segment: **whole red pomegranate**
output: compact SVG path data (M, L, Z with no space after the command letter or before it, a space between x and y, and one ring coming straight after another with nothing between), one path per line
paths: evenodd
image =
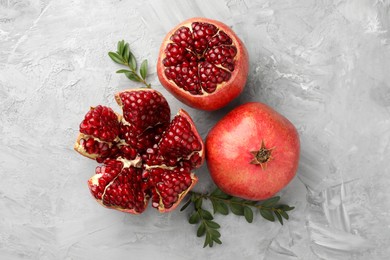
M215 110L223 107L240 94L245 86L248 72L248 56L246 48L230 27L218 21L205 18L195 17L181 23L171 30L166 36L161 45L157 65L157 73L161 84L177 98L184 103L195 108L206 110Z
M74 148L80 153L103 164L96 167L96 174L87 182L92 194L98 202L107 207L134 214L138 214L144 211L151 198L153 206L161 212L167 212L173 210L188 192L197 183L197 178L191 171L201 165L204 160L204 145L190 117L183 109L170 121L170 108L165 98L157 91L150 89L137 89L120 92L115 97L118 104L122 107L123 116L115 113L111 108L100 105L89 110L80 126L80 132Z
M296 129L290 121L265 104L252 102L240 106L231 111L214 126L209 133L206 140L206 157L208 166L212 179L221 190L231 195L251 200L263 200L271 197L289 183L295 175L298 167L300 148L299 137Z

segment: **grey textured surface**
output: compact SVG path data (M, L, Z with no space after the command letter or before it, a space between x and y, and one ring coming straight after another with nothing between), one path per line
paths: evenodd
M390 82L390 2L385 0L291 1L246 1L242 0L220 1L130 1L0 0L0 252L0 259L154 259L332 259L388 259L390 255ZM221 226L223 245L203 250L203 240L195 237L195 227L188 224L186 213L177 212L161 215L151 208L141 216L129 215L100 207L90 196L86 183L97 163L77 155L72 149L80 121L90 105L105 104L118 110L113 98L114 92L137 86L114 72L118 67L107 58L107 51L112 50L119 39L128 40L138 59L149 58L152 85L166 96L174 113L182 106L190 112L204 137L217 120L236 105L249 101L265 102L290 119L297 127L301 136L302 154L298 175L287 188L280 193L283 201L296 206L285 226L267 222L257 215L252 225L237 216L216 217ZM178 102L159 85L155 70L158 48L165 33L179 21L194 16L204 16L220 20L232 26L247 46L250 56L250 76L244 93L224 110L210 113L193 110ZM196 190L205 191L213 187L206 169L196 171L201 180Z

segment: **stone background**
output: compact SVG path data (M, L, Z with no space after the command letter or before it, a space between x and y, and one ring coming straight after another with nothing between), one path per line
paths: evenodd
M174 1L32 0L0 0L0 259L271 259L388 259L390 255L390 55L390 2L385 0L283 1L261 0ZM143 215L133 216L100 207L90 196L86 182L93 174L96 163L78 155L72 149L81 119L91 105L104 104L119 110L113 99L114 92L138 86L115 72L119 68L107 56L107 51L115 49L117 40L128 40L138 60L149 59L150 83L166 96L174 113L181 107L187 109L194 119L204 139L215 122L235 106L248 101L260 101L270 105L290 119L297 127L301 136L302 154L298 175L280 194L283 202L296 206L285 226L265 221L258 214L251 225L235 215L215 217L221 225L223 246L203 249L203 239L195 237L196 227L187 223L187 211L161 215L149 208ZM155 65L161 40L167 31L182 20L194 16L204 16L220 20L231 26L246 44L250 55L250 74L245 92L225 109L211 113L193 110L178 102L160 86L155 71ZM213 186L205 166L196 172L201 179L197 191L210 191Z

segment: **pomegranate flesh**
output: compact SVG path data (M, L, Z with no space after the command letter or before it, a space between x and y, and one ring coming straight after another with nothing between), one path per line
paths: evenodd
M289 183L295 175L298 167L300 148L299 136L294 125L283 116L265 104L252 102L240 106L231 111L210 130L206 140L206 158L211 177L219 188L230 195L250 200L263 200L272 197Z
M223 107L240 94L245 86L248 72L248 55L244 44L228 26L218 21L197 17L182 22L169 32L162 43L157 64L157 72L161 84L177 98L184 103L195 108L206 110L215 110Z
M196 183L197 179L192 170L201 166L204 160L204 145L190 116L182 109L170 122L170 109L166 100L159 92L149 89L137 89L120 92L114 97L123 110L123 116L117 114L110 108L101 105L91 108L80 125L80 132L74 147L77 152L102 164L96 167L95 175L88 182L91 193L98 202L107 207L130 213L137 214L141 213L145 210L149 200L152 200L152 206L163 212L171 211L179 204L181 200Z

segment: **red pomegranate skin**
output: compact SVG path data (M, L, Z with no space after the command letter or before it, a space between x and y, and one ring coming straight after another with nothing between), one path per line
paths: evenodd
M224 192L237 197L250 200L263 200L272 197L289 183L293 179L296 174L298 166L300 150L300 146L299 137L296 129L290 121L267 105L256 102L251 102L240 106L231 111L214 126L209 133L206 140L206 158L211 177L218 187ZM255 164L251 163L255 157L252 151L258 151L262 146L263 141L265 148L270 149L271 157L266 163L260 164Z

